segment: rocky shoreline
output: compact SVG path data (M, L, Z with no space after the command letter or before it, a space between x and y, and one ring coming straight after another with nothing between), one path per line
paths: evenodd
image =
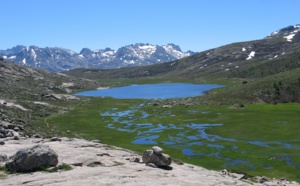
M32 147L38 144L47 146L57 153L58 157L58 166L65 165L69 165L71 170L44 171L40 171L28 173L21 173L7 174L0 171L0 185L28 185L70 185L74 186L78 185L194 185L213 186L217 185L221 186L230 185L244 186L251 185L299 185L299 183L286 180L287 179L276 180L272 180L262 177L257 179L258 183L243 179L244 175L226 172L226 170L218 171L207 170L207 169L189 164L182 164L174 162L166 167L160 167L147 165L141 160L145 158L132 151L125 149L100 143L99 141L87 141L83 139L65 138L56 138L48 139L19 137L19 139L4 138L4 144L0 145L0 156L5 158L0 158L0 166L4 167L7 160L19 150ZM154 147L153 154L159 154L163 151L158 147ZM149 154L149 149L143 153Z

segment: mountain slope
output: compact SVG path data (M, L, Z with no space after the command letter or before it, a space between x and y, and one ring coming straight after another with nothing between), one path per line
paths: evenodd
M248 70L250 68L255 68L255 66L267 63L279 63L276 61L284 61L300 52L300 38L299 25L295 25L288 33L286 32L277 31L278 35L270 34L273 36L258 40L245 42L235 43L204 51L188 57L170 62L148 66L113 70L87 69L76 69L65 73L80 75L91 78L96 78L113 77L111 78L126 77L130 78L137 77L142 77L173 74L177 76L190 77L210 76L231 77L240 77L236 72L237 70L244 71ZM295 62L294 66L286 69L297 68L297 62ZM295 34L292 39L287 39L291 34ZM244 77L259 77L255 76L248 75Z
M69 75L78 76L93 79L118 78L156 77L164 77L168 79L175 79L179 77L192 80L202 79L204 77L209 79L216 78L246 78L257 83L248 83L247 96L240 96L240 102L247 100L252 103L260 99L264 102L299 102L300 92L299 86L300 76L297 72L300 67L300 25L295 25L284 28L272 33L264 39L230 44L198 53L189 57L161 64L157 64L149 66L109 70L93 69L76 69L65 73ZM237 101L228 99L220 101L218 104L226 102L230 104ZM284 82L284 86L279 86L280 82ZM277 76L277 74L284 74L287 76ZM229 90L227 97L232 95ZM262 89L265 85L268 89ZM257 86L260 82L262 86ZM226 97L224 93L223 97Z
M94 89L98 87L98 83L93 81L75 78L59 73L54 73L28 67L11 62L0 60L0 127L11 126L17 126L23 129L30 123L37 118L47 116L53 113L63 112L67 110L63 103L65 102L76 101L78 98L71 96L70 93L85 89ZM37 128L32 130L38 130Z
M96 50L93 51L87 48L83 48L79 54L70 50L59 48L52 48L48 47L44 48L40 48L36 46L31 46L27 47L23 46L18 46L5 50L0 50L0 55L4 56L8 60L13 61L28 66L56 72L66 70L82 67L107 68L119 68L133 66L142 66L170 61L186 57L195 53L191 51L182 52L179 46L172 44L162 46L138 43L136 44L122 47L116 51L109 48Z

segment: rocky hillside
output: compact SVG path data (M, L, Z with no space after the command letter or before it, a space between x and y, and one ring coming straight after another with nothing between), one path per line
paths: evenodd
M84 89L90 89L98 87L98 83L90 80L79 79L58 73L53 73L37 69L27 67L11 62L0 60L0 129L4 127L4 129L13 129L16 127L23 130L25 129L27 124L38 117L43 117L55 113L65 111L67 108L58 105L67 101L75 101L79 98L69 95L70 93ZM0 138L3 137L9 133L1 130L0 134Z
M47 48L42 48L35 46L31 46L27 47L23 46L18 46L5 50L0 50L0 55L1 55L8 60L13 61L28 66L56 72L83 67L108 69L115 68L119 68L133 66L142 66L166 62L186 57L196 53L191 51L182 52L179 46L171 44L161 46L148 44L137 43L137 44L122 47L117 50L113 50L109 48L104 49L92 50L88 48L83 48L79 54L75 52L67 49L46 47Z

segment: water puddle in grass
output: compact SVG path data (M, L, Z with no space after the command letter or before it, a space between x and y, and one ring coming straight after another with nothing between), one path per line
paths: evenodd
M237 159L238 160L234 160L227 164L225 164L225 167L233 167L239 165L244 165L251 169L255 169L255 166L250 163L250 162L245 160L241 160Z
M192 117L189 119L182 119L180 124L166 123L159 123L157 124L140 122L152 115L141 109L144 104L139 104L141 105L131 107L129 110L120 110L117 108L113 108L104 112L100 112L101 120L105 123L108 128L120 131L121 132L136 133L136 137L131 143L135 144L158 145L162 144L174 148L180 149L183 154L190 157L213 157L224 162L224 167L244 166L253 169L257 168L249 160L241 158L230 158L223 153L241 153L245 154L250 153L256 153L239 149L240 143L245 143L249 145L253 145L268 149L300 149L299 143L294 141L252 141L240 140L233 138L227 138L217 135L208 133L206 129L213 127L221 127L224 125L220 123L196 123L200 119L193 119L196 117ZM182 115L192 115L211 114L210 112L187 109ZM169 110L167 111L155 113L157 118L167 118L171 116L177 116ZM293 165L300 169L300 165L298 164L288 157L281 158L281 160L286 162L287 165ZM274 168L272 166L265 164L260 164L256 166L261 166L269 170ZM277 122L283 124L288 123L284 121ZM220 116L221 113L214 113Z
M278 124L288 124L288 121L278 120L280 121L275 122Z

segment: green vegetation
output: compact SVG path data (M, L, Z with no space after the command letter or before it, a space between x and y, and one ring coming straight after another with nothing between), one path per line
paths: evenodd
M188 107L184 107L178 106L167 109L156 106L152 106L152 101L136 100L119 100L108 98L89 98L89 100L66 113L62 115L51 116L46 119L50 128L47 128L45 123L39 122L34 125L47 131L55 131L55 133L63 136L80 137L91 140L98 139L104 143L118 146L134 150L139 153L154 144L145 145L132 143L140 133L145 133L149 132L149 128L141 128L127 132L132 129L137 128L137 124L153 124L154 127L174 125L182 129L170 128L147 134L160 136L155 141L168 153L175 158L179 160L212 169L219 170L225 168L231 170L237 170L245 172L252 175L263 175L271 177L286 177L297 181L300 171L300 161L299 160L300 148L299 144L300 140L298 133L300 127L299 122L300 104L288 104L266 105L261 104L251 105L245 105L245 107L240 109L232 108L226 105L220 106L206 106L201 104ZM199 130L187 126L192 123L197 124L224 124L221 126L205 128L207 135L216 135L221 137L221 139L204 139L200 137ZM188 137L201 145L184 145ZM168 145L164 142L170 141L171 137L174 141L178 137L178 144ZM185 147L194 156L188 156L182 153ZM119 113L119 119L108 113ZM179 137L182 133L186 137ZM108 127L110 123L113 127Z
M269 59L261 61L258 63L249 63L245 65L241 68L233 69L231 73L233 77L246 78L258 78L265 77L283 72L289 71L295 69L300 68L300 62L299 64L300 58L300 53L296 53L289 56L291 57L285 58L280 58L271 60Z
M62 164L55 167L51 167L44 170L47 172L51 172L64 171L68 171L73 169L71 166L65 163L62 163Z
M221 89L216 90L212 93L204 97L200 97L195 101L203 104L212 105L220 105L227 104L227 105L243 103L244 104L270 103L274 104L279 103L297 102L300 103L300 88L299 84L300 72L300 68L295 69L287 72L278 73L278 74L261 78L235 79L229 79L230 84L227 83L228 87ZM242 82L246 81L249 83L243 84Z
M0 166L0 180L5 178L6 177L6 173L5 166Z

